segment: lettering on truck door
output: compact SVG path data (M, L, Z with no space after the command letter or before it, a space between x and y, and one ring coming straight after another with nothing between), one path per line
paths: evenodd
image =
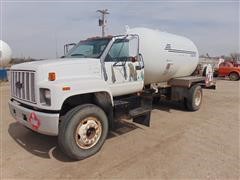
M119 38L117 38L112 45L106 57L105 58L105 65L108 78L107 81L110 86L113 95L119 95L125 93L123 92L128 93L135 92L142 88L143 84L143 68L141 68L138 53L138 38L139 37L130 35L125 37Z

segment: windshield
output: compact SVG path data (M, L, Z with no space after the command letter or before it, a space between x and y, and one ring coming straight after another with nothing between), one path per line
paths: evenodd
M80 58L99 58L103 52L110 40L110 39L105 38L107 39L93 39L89 40L81 41L75 46L66 54L65 58L75 58L73 57Z

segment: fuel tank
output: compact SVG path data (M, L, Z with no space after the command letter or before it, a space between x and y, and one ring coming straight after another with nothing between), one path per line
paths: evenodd
M8 44L1 40L0 41L0 67L5 67L10 62L12 53L11 49Z
M154 30L146 28L135 28L131 29L127 29L127 34L135 34L139 35L139 51L143 58L144 62L144 81L145 85L147 84L165 82L171 79L171 78L187 76L191 75L197 66L199 60L199 56L198 51L194 43L190 40L184 37L157 30Z

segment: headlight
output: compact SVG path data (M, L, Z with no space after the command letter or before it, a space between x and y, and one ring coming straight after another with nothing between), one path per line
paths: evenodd
M40 102L41 104L50 106L51 104L51 91L49 89L45 88L40 88Z

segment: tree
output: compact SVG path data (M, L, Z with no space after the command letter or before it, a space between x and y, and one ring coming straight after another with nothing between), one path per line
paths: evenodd
M231 53L230 56L232 57L232 61L236 62L239 61L240 61L240 53Z

